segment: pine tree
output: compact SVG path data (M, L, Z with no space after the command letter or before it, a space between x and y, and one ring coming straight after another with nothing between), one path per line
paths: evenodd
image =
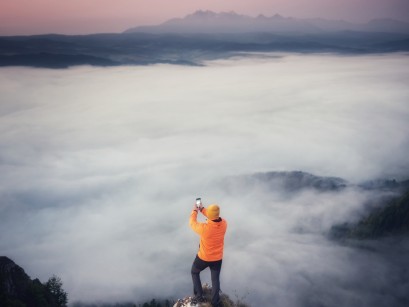
M45 284L45 285L47 289L53 297L57 306L60 307L66 307L67 305L68 300L67 296L68 297L67 293L63 290L62 286L63 284L60 278L55 275L53 275Z

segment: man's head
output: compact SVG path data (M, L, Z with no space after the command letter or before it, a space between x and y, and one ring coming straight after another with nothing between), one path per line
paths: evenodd
M215 204L211 204L206 210L207 216L209 220L214 220L219 218L220 210L219 206Z

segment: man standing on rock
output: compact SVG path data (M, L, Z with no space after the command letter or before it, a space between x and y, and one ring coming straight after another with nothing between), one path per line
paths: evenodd
M193 283L195 298L198 301L203 301L203 291L200 276L200 272L209 267L211 272L212 287L211 302L214 307L220 307L220 274L222 263L224 244L224 238L227 227L227 222L219 216L220 214L220 209L218 205L214 204L205 209L200 202L199 208L195 205L190 216L190 226L200 237L200 241L199 250L193 263L191 271ZM208 219L206 223L201 223L197 221L198 210Z

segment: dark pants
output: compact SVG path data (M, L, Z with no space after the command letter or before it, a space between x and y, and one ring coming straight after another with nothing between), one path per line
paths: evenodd
M209 267L211 272L212 287L211 300L213 307L217 307L221 306L220 301L220 294L219 296L220 288L220 273L222 264L222 260L209 262L202 260L197 256L196 256L191 269L192 278L194 290L194 294L199 297L203 295L203 291L201 282L200 277L200 272Z

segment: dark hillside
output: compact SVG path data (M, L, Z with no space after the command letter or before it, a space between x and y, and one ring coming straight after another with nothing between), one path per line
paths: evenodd
M400 196L388 201L386 205L380 205L378 209L373 212L356 224L346 224L334 226L331 230L330 234L333 238L342 239L372 239L379 238L384 236L409 234L409 190L408 190Z
M64 68L77 65L110 66L123 65L144 65L160 63L166 63L182 65L200 65L209 60L227 58L237 55L244 56L244 53L255 52L281 52L314 53L331 52L329 53L355 55L405 51L409 51L408 34L394 33L383 33L349 32L341 32L314 34L282 34L258 32L207 34L209 33L163 33L159 34L145 33L134 33L78 35L49 35L0 37L0 66L22 66L56 68Z
M32 280L21 267L16 264L10 259L4 256L0 256L0 306L5 307L55 307L66 306L66 293L62 292L59 283L50 285L50 280L45 284L43 284L37 279ZM65 295L65 300L60 300L60 298L56 296L57 292ZM57 288L53 288L52 286L57 286Z

